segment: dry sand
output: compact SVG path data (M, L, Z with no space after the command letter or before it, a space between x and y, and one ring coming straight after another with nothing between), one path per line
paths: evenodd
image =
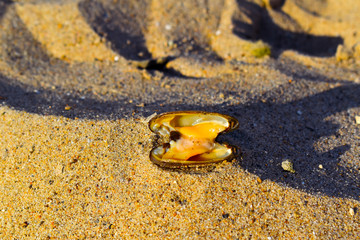
M357 239L360 233L360 125L355 122L360 114L360 42L359 38L360 4L358 0L334 1L287 0L281 9L272 9L268 1L189 1L109 1L49 1L0 1L0 239L300 239ZM236 117L240 123L240 129L220 137L242 149L242 156L202 171L168 170L157 167L148 158L152 146L152 135L145 120L149 115L174 110L204 110L224 113ZM148 59L165 57L169 62L138 69L148 63ZM295 173L285 172L280 165L285 160L293 161Z

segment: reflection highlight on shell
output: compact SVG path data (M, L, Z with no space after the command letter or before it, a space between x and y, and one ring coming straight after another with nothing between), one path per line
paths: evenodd
M162 114L154 117L150 120L149 125L150 130L155 133L160 137L160 143L150 151L150 159L156 164L162 167L174 168L184 166L198 166L216 163L233 158L236 148L227 144L215 142L217 137L220 133L228 132L237 128L239 124L235 118L227 115L217 113L198 111L183 111L179 112L171 112Z

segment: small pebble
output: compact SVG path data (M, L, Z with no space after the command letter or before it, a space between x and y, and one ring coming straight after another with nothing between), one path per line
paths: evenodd
M355 212L354 208L350 208L349 210L349 214L352 216L356 215L355 214Z
M295 173L295 171L293 167L293 164L290 160L286 160L282 162L281 165L283 169L283 170L293 173Z
M174 45L174 42L171 40L167 42L167 45L170 47Z
M166 31L167 29L168 31L172 29L172 26L170 24L166 24L165 27Z
M355 123L358 125L360 125L360 116L355 116Z

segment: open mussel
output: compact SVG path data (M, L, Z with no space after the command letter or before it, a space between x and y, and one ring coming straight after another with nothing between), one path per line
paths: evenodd
M150 130L160 136L160 142L150 151L150 159L156 164L160 166L169 168L198 166L212 164L233 158L236 150L233 146L216 142L216 139L219 134L233 130L237 128L239 124L235 118L227 115L217 113L198 111L182 111L180 112L171 112L162 114L154 117L150 120L149 125Z

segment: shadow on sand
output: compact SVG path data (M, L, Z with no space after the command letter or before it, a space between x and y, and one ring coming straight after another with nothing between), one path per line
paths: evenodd
M88 97L84 99L47 91L39 91L35 92L27 86L15 85L13 80L0 75L0 92L1 102L16 109L33 113L47 115L58 115L73 118L125 118L131 116L132 112L136 111L138 116L147 116L153 113L156 109L161 112L177 110L205 110L217 111L234 116L239 120L241 126L238 130L223 136L227 141L240 147L244 153L243 159L238 162L239 166L258 176L263 180L267 179L309 192L325 194L329 196L359 199L360 193L360 178L359 169L347 169L340 164L340 156L350 149L350 144L343 144L325 152L319 152L314 148L314 144L325 139L330 136L338 136L339 125L324 120L329 116L360 106L360 85L354 84L348 84L297 99L284 102L281 96L291 96L292 92L307 91L304 87L304 81L298 81L265 93L260 99L250 99L247 104L234 106L218 105L203 106L189 105L162 105L158 102L148 103L145 108L139 108L133 104L129 104L127 100L112 102L101 102ZM279 164L285 159L290 159L294 162L296 173L292 174L283 172ZM78 106L71 111L65 111L64 106L72 103ZM348 142L355 141L350 135ZM318 168L319 164L323 165L323 169ZM53 106L50 110L48 106Z
M333 56L336 52L337 46L343 43L343 39L341 37L319 36L298 32L287 31L276 24L266 9L261 7L258 5L245 0L238 0L237 3L240 10L257 26L252 26L237 18L233 18L234 30L233 30L239 37L252 40L261 40L269 44L273 50L281 51L291 49L307 55L316 56ZM287 19L295 23L293 19L285 13L280 11L277 12L282 15ZM275 53L275 55L279 55L281 53Z

